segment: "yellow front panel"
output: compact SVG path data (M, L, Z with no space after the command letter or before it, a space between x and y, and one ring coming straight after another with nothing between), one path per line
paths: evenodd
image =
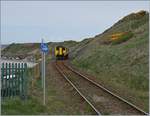
M64 54L61 52L63 52L61 46L59 49L59 55L60 55Z
M59 55L58 54L58 51L55 46L55 56Z

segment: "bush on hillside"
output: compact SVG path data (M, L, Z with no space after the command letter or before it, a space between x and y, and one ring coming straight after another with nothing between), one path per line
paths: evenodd
M130 31L131 32L126 32L120 36L116 39L114 39L110 42L113 44L119 44L128 40L133 37L133 33Z

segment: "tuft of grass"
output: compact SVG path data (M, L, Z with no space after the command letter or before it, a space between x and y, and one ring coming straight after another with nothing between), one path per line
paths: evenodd
M30 98L27 99L29 100L23 101L16 97L16 99L15 97L12 101L12 99L7 99L3 101L2 102L1 108L2 114L3 115L34 115L44 113L46 111L46 107L39 103L37 100L30 97Z

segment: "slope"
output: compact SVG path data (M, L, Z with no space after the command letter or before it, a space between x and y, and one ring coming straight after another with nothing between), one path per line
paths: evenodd
M127 16L120 20L107 30L91 39L89 43L88 42L84 48L80 47L81 49L78 48L78 51L74 52L75 56L76 56L72 62L78 67L85 71L89 72L96 76L99 80L101 82L105 85L111 87L113 91L121 95L130 101L131 101L136 104L140 107L147 111L148 111L148 73L149 75L148 68L148 62L149 64L148 58L149 54L148 50L149 44L148 46L149 40L148 38L149 34L149 16L148 12L144 11L141 11L137 13L133 13ZM126 36L116 38L118 39L113 39L112 36L113 34L117 34L120 33L125 33L128 35L132 32L132 36ZM113 42L117 40L118 41L119 39L119 42Z

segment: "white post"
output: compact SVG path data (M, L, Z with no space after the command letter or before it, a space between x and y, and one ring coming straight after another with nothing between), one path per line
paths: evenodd
M42 73L41 71L42 80L41 78L42 82L42 89L43 87L43 75L44 69L43 71L44 65L43 67L44 62L43 64L44 60L43 62L43 56L44 56L42 51L42 71L41 69Z
M42 75L41 73L42 77L42 81L43 95L43 105L47 104L45 102L45 54L42 50ZM42 42L43 44L43 40L42 38Z
M44 55L43 68L43 87L44 85L43 90L44 88L43 93L43 105L45 105L45 53L42 55Z

